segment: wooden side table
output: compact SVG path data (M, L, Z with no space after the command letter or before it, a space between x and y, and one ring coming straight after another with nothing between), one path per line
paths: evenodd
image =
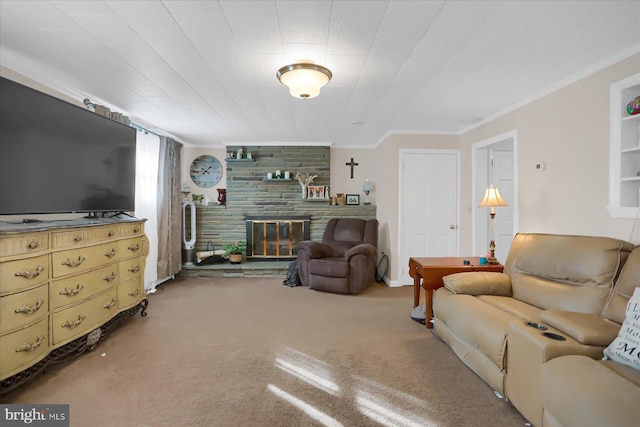
M409 263L409 274L414 280L414 307L420 306L420 292L421 280L425 295L425 308L426 312L425 327L431 330L433 291L444 286L442 279L446 275L463 272L483 271L494 272L503 272L504 266L500 264L494 264L480 265L479 257L424 257L422 258L410 258ZM470 260L470 265L464 265L464 260Z

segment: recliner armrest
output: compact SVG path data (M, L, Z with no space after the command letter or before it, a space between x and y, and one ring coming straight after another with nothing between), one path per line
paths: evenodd
M584 345L603 346L609 345L617 336L621 325L604 318L599 315L575 312L555 310L548 310L541 313L540 317L541 321L564 333Z
M307 251L312 259L332 257L333 255L333 249L328 245L313 241L308 240L306 241L302 241L298 243L298 252Z
M443 277L443 282L446 289L456 294L465 294L474 296L481 295L512 296L511 280L509 276L503 273L495 272L466 272L462 273L456 273Z
M366 243L355 246L348 250L345 254L345 261L349 261L353 256L358 255L362 255L374 257L374 260L377 253L377 250L375 246L371 244Z

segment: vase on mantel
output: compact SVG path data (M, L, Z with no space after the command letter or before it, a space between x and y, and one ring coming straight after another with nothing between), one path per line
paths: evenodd
M217 198L219 206L220 205L224 205L226 202L226 189L219 189L221 188L217 189L218 193L218 198Z

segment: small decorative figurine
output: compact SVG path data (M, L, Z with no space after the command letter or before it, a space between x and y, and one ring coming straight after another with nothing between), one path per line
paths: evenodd
M638 96L632 101L627 105L627 109L628 113L632 115L639 114L640 112L640 96Z

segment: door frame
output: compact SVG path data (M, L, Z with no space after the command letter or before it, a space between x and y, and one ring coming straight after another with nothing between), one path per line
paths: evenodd
M484 140L473 143L471 147L472 161L472 184L471 188L472 198L472 251L477 252L477 248L479 237L479 232L485 230L478 225L477 214L473 211L479 204L487 184L487 168L480 150L486 150L493 145L510 140L513 152L513 187L512 216L514 234L519 231L519 207L518 158L518 146L517 129L511 130ZM481 176L486 180L481 182ZM483 240L486 247L486 238Z
M460 246L460 234L459 230L460 218L460 194L461 190L460 167L461 150L457 149L403 149L399 149L398 164L398 175L399 189L404 188L403 169L402 170L404 155L417 154L450 154L456 156L456 245L456 256L459 256ZM403 221L404 207L405 200L402 191L399 191L398 200L398 244L397 249L398 257L397 261L398 281L397 286L410 285L414 283L402 283L405 271L408 267L409 259L402 259L403 251L404 235L405 229Z

